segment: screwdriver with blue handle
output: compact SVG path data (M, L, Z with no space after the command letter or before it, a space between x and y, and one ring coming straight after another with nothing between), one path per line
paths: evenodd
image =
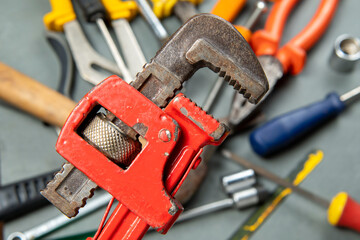
M282 150L304 135L332 118L337 116L351 103L355 100L360 97L360 86L340 96L336 93L330 93L325 99L321 101L288 113L278 117L261 126L253 131L250 136L250 142L253 149L256 153L262 156L266 156Z

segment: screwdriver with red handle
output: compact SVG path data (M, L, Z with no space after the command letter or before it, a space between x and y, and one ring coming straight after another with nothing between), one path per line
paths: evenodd
M256 153L262 156L270 155L283 149L291 144L307 133L310 132L323 123L337 116L344 111L346 107L360 97L360 86L340 96L336 93L331 93L323 100L280 116L266 123L253 131L250 135L250 142L253 149Z
M313 202L314 202L327 209L328 217L328 221L332 226L342 227L354 230L360 233L360 204L353 199L345 192L339 192L336 196L332 198L331 202L325 199L293 184L281 178L265 169L250 162L236 155L230 151L224 149L222 152L223 155L228 158L233 160L241 165L246 168L253 169L257 174L266 178L275 183L287 188L290 188L293 192L298 194L304 197Z

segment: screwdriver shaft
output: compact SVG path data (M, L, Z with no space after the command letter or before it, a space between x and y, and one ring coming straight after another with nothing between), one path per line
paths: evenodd
M256 6L254 10L251 14L249 18L244 25L244 27L251 30L253 29L255 25L263 14L264 13L267 11L267 5L265 1L261 0L256 3Z
M107 44L122 74L123 79L128 83L129 83L133 80L130 73L125 64L110 34L103 19L99 18L97 18L96 21L97 24L104 37Z
M284 187L289 188L293 191L306 198L310 200L319 204L327 209L329 207L330 203L325 199L306 190L294 185L291 183L279 177L263 168L252 163L238 156L237 156L228 150L223 150L222 153L224 156L233 160L245 167L251 169L252 169L258 174Z
M153 30L155 34L161 42L162 44L165 43L169 36L167 32L161 23L152 10L147 1L148 0L135 0L138 6L140 12Z
M346 93L340 96L340 100L346 105L350 104L351 103L356 100L360 97L360 86L358 87L357 87Z

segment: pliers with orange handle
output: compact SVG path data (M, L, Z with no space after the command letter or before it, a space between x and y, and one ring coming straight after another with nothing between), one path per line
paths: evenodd
M290 71L293 74L298 74L303 68L306 58L306 51L310 49L315 44L325 31L331 20L334 14L339 0L322 0L313 18L305 28L296 36L280 49L278 49L286 19L291 11L298 1L299 0L282 0L280 1L276 1L263 29L255 32L251 40L251 44L254 51L258 56L265 55L271 55L278 59L283 67L283 72L286 73Z
M266 98L274 87L277 81L285 74L289 73L294 75L300 73L305 64L306 58L306 51L310 49L320 38L327 28L336 10L339 0L322 0L315 14L306 27L300 33L279 49L279 45L286 20L294 6L297 4L298 0L277 0L274 4L265 24L264 29L256 31L251 38L250 43L262 66L269 82L269 90L262 99L262 101ZM245 103L243 99L236 96L233 102L229 116L229 124L237 125L250 116L259 105L253 105Z

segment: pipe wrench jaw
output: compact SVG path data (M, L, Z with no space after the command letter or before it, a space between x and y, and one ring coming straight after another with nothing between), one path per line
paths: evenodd
M56 148L59 153L100 187L106 190L130 210L160 232L166 233L183 209L180 203L172 197L175 193L192 168L199 160L198 156L203 146L209 144L219 144L225 138L227 131L226 127L204 112L192 102L181 94L177 95L164 110L161 109L136 90L116 76L112 76L104 81L84 97L68 118L59 137ZM79 132L89 120L88 116L94 115L93 112L99 105L111 112L118 119L131 128L146 141L141 150L125 169L116 164L95 147L84 139Z
M165 107L169 99L173 98L176 91L181 88L183 83L186 81L200 68L207 67L217 73L237 91L242 94L252 103L257 103L264 95L269 88L268 82L261 66L251 48L246 41L236 29L230 23L219 17L209 14L200 14L190 19L172 35L168 42L159 50L154 58L144 67L143 71L138 74L136 80L131 84L156 104L161 107Z

